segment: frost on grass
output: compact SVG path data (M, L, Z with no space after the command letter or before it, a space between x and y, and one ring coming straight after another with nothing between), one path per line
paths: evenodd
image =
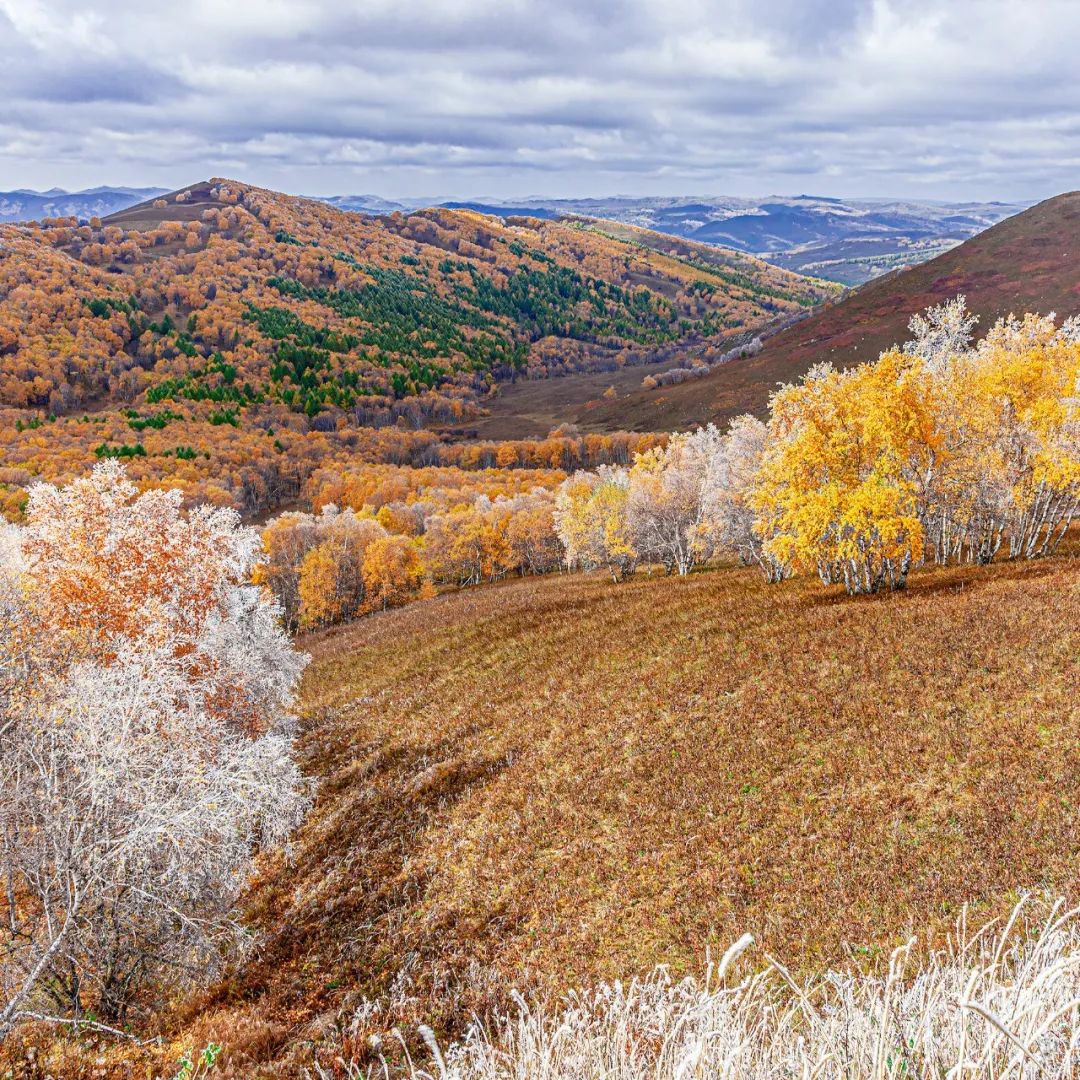
M758 1080L878 1078L1068 1078L1080 1071L1080 926L1077 909L1065 912L1061 903L1028 919L1022 902L1006 923L993 922L972 933L963 918L948 948L920 962L914 955L915 938L894 951L882 976L831 972L814 981L796 982L780 961L756 951L747 935L700 980L675 980L661 967L646 978L570 994L554 1005L531 1003L515 994L516 1010L487 1027L474 1025L461 1042L437 1052L426 1032L430 1063L406 1065L412 1080L621 1080L715 1078ZM382 1076L384 1061L352 1066L350 1077ZM755 973L736 980L732 972L756 968ZM319 1065L316 1076L332 1075Z

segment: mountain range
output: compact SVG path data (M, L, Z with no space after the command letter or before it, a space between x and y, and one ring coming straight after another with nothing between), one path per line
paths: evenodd
M1056 313L1059 320L1080 313L1080 191L1051 198L1001 222L928 262L881 276L765 339L763 350L756 356L720 366L703 378L659 389L642 389L590 410L587 421L598 428L679 429L710 421L721 423L745 411L763 413L777 382L793 382L819 361L846 367L876 359L880 352L907 340L910 316L962 293L979 320L975 334L981 338L997 319L1029 312Z
M729 196L642 198L623 197L568 200L520 200L512 203L474 202L445 204L503 216L527 214L543 218L588 217L605 219L753 254L786 269L851 285L861 284L883 273L935 257L994 224L1026 208L1026 203L982 202L946 203L912 200L844 200L810 195L739 198Z
M809 195L744 198L726 196L634 197L454 201L438 198L393 200L370 194L322 196L318 199L340 209L371 216L410 212L429 207L469 210L499 217L531 217L543 220L570 218L603 219L752 254L785 269L850 285L861 284L883 273L932 259L986 228L1026 208L1026 203L986 202L943 203L917 200L845 200ZM0 194L0 222L64 216L106 216L165 193L160 189L98 187L75 193L54 189L42 193L23 189Z
M43 192L25 189L0 192L0 221L42 220L46 218L71 217L86 219L93 217L103 217L135 204L151 199L165 193L165 189L103 186L70 193L57 187Z

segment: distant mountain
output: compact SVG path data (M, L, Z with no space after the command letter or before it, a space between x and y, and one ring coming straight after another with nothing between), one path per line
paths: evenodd
M166 189L154 188L97 187L71 193L57 187L43 192L21 189L0 193L0 221L26 221L60 217L76 217L82 219L102 217L164 194Z
M790 270L851 285L861 284L883 273L932 259L986 228L1026 208L1027 203L945 203L896 200L848 200L800 194L792 197L770 196L759 199L718 196L640 198L620 196L587 199L448 201L437 204L447 208L464 208L501 217L528 216L549 220L565 217L590 217L604 219L749 253ZM343 196L328 200L341 208L376 214L417 208L422 202L391 203L373 196Z
M429 204L422 202L407 202L390 200L374 195L346 195L315 197L319 200L339 209L374 216L384 215L394 212L408 212Z
M907 340L910 316L962 292L979 320L977 335L983 335L999 317L1027 312L1056 313L1061 318L1080 313L1080 191L1052 198L1003 221L931 261L875 279L766 340L763 351L752 358L724 364L704 378L653 391L642 390L596 408L588 416L591 424L641 430L679 429L710 421L722 422L744 411L762 412L777 382L797 380L815 363L829 361L842 368L875 359L881 351Z
M1026 208L1025 203L941 203L906 200L846 200L814 195L751 197L708 196L639 198L624 196L578 199L465 200L389 199L373 194L323 196L319 200L340 209L371 216L413 212L426 207L473 211L503 218L528 216L544 220L587 217L607 220L752 254L785 269L850 285L862 284L881 274L932 259L988 227ZM56 188L41 193L24 189L0 193L0 221L29 220L61 216L102 217L166 193L160 188L97 187L72 193Z
M848 200L804 195L755 199L726 197L585 199L581 200L523 200L510 203L453 203L500 216L528 214L544 218L581 215L602 218L750 253L790 270L853 285L863 283L883 273L931 259L994 224L1026 208L1026 203L941 203L910 201Z
M564 216L559 211L544 207L539 207L524 205L517 206L465 201L467 202L444 202L439 204L442 208L469 210L480 213L498 216L503 218L518 217L530 217L542 220L556 220Z

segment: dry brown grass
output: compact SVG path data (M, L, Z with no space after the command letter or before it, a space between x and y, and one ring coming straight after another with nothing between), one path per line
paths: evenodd
M557 1002L531 1002L516 996L512 1009L488 1028L473 1023L461 1041L441 1048L427 1030L428 1054L397 1071L410 1080L793 1080L900 1080L907 1077L966 1078L973 1080L1075 1080L1080 1063L1080 1016L1076 995L1080 966L1080 931L1076 909L1066 913L1060 901L1056 906L1018 905L1010 919L975 928L961 919L948 947L913 963L910 954L915 939L893 951L885 975L833 972L797 984L779 961L759 954L747 934L699 979L676 980L662 967L641 979L572 992ZM326 1080L373 1080L388 1073L384 1055L371 1064L316 1061L310 1076Z
M913 929L945 931L965 901L979 918L1007 909L1021 887L1075 894L1080 863L1080 561L1074 555L1040 563L917 573L907 594L850 601L809 581L767 587L749 570L719 570L680 580L641 576L619 587L594 577L538 579L464 592L373 618L307 643L315 657L304 686L306 767L322 781L316 809L299 837L292 865L272 868L254 890L252 914L266 941L257 960L201 1006L191 1036L231 1043L234 1067L243 1070L247 1050L232 1024L260 1017L259 1059L300 1059L366 996L389 1006L372 1024L429 1021L444 1033L489 1003L476 974L489 972L493 984L561 988L645 972L660 962L691 972L745 931L807 973L834 964L874 966Z

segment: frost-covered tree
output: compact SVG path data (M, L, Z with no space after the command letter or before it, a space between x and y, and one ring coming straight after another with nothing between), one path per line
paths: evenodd
M281 844L304 815L308 795L292 754L290 705L305 658L294 652L279 625L279 610L264 591L248 584L261 542L230 510L202 506L184 514L177 492L138 491L111 461L64 488L42 485L31 488L24 526L7 528L0 539L0 745L0 1040L22 1019L46 1017L77 1021L90 1010L107 1023L123 1022L152 992L207 977L246 938L234 906L258 851Z
M768 444L768 429L766 424L750 414L734 418L721 441L717 466L714 471L705 506L706 526L713 550L735 556L745 565L759 565L769 582L779 582L790 575L790 566L779 561L765 550L768 537L751 502Z
M905 353L918 357L926 363L928 369L936 372L944 369L950 360L966 352L970 347L978 317L968 312L966 306L966 297L961 293L952 299L911 317L908 328L913 337L902 347Z
M1080 409L1076 390L1080 384L1080 349L1072 322L1058 330L1053 317L1030 315L1000 320L957 369L950 385L950 397L963 403L951 436L957 452L949 474L961 481L948 487L953 521L967 531L966 545L978 561L990 561L1004 537L1010 558L1032 558L1052 553L1066 534L1080 506Z
M989 563L1002 551L1012 558L1034 558L1054 553L1080 512L1080 334L1075 319L1057 328L1053 315L1001 318L975 347L969 343L973 322L959 298L912 321L918 340L881 356L877 362L842 374L825 365L813 368L800 385L785 387L773 398L767 445L751 502L758 513L757 533L768 536L764 549L784 564L816 569L826 582L842 580L852 592L901 587L911 566L925 559Z
M656 448L638 456L630 473L627 507L628 528L633 545L643 558L661 563L667 571L684 575L713 552L715 536L707 521L708 509L719 481L723 452L723 438L716 427L711 424L693 432L673 436L666 447Z
M638 556L628 532L626 514L629 480L628 470L620 467L602 466L594 472L579 471L566 479L556 493L555 528L564 548L568 565L589 569L605 567L616 582L633 572Z

